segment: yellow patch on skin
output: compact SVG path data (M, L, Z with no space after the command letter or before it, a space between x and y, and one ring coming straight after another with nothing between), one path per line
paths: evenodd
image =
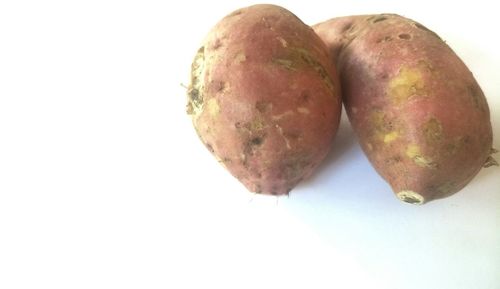
M389 95L395 103L399 104L409 99L412 95L422 94L424 91L424 87L423 74L419 69L403 66L399 71L397 75L391 79L388 85L389 91Z
M234 60L235 64L239 64L245 61L246 60L246 56L243 52L239 52L236 56Z
M406 154L409 158L413 160L414 163L421 167L423 167L435 169L437 165L431 158L423 156L422 154L419 146L414 144L409 144L411 145L408 145L406 150Z
M252 131L257 131L261 130L265 128L265 124L264 123L261 119L257 118L258 119L254 119L249 125L249 129Z
M384 113L378 110L374 110L371 115L371 121L376 128L382 127L384 123L384 117L385 117Z
M212 98L208 100L207 105L207 109L209 113L212 117L216 117L219 113L220 112L220 108L218 103L216 99L214 98Z
M371 151L373 150L373 148L372 144L368 143L367 146L368 150Z
M304 114L308 114L310 113L309 109L308 109L304 107L298 107L297 110L299 113Z
M395 140L399 137L399 133L396 131L392 131L392 132L385 134L384 139L384 143L388 144L389 143Z

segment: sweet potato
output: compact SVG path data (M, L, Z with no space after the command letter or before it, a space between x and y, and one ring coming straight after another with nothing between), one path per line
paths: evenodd
M191 82L188 92L187 112L191 115L194 126L204 144L223 165L251 191L266 194L286 194L302 179L311 174L328 152L339 123L341 103L339 92L339 80L326 47L313 30L284 8L272 5L256 5L234 11L224 18L210 31L193 61Z
M393 190L402 201L418 204L448 196L462 189L478 172L485 165L492 164L492 132L488 105L482 90L465 64L438 35L417 22L397 15L384 14L345 17L333 19L317 25L313 28L327 45L336 60L343 90L343 99L349 119L360 141L362 148L377 171L391 186Z

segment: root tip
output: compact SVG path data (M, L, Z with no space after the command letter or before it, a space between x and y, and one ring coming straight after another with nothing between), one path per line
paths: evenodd
M424 203L424 197L417 193L412 191L406 190L405 191L401 191L397 193L397 197L402 201L408 203L418 205L420 205Z

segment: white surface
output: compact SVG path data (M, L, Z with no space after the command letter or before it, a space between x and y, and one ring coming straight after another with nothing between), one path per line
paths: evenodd
M217 20L234 9L252 3L243 1L195 3L187 0L175 4L165 1L1 1L0 9L0 288L384 288L497 289L500 285L500 172L498 167L484 170L458 195L418 207L399 202L370 166L358 146L347 123L343 123L332 152L319 171L309 180L299 185L288 198L263 197L250 194L217 163L198 140L185 112L185 95L181 83L187 84L191 59L203 37ZM394 12L416 19L440 34L468 64L488 97L494 130L496 147L500 149L500 66L497 9L486 1L442 3L438 1L300 1L282 4L310 24L336 16L367 13Z

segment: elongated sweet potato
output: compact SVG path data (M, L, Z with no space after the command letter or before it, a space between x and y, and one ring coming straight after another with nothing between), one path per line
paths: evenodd
M405 202L420 204L435 199L446 197L462 189L478 172L483 166L495 163L491 157L492 133L488 104L480 87L467 67L445 42L435 33L415 21L397 15L384 14L336 18L317 25L313 28L327 45L336 59L343 90L343 100L351 123L359 138L362 148L377 171L391 186L398 197Z
M200 139L222 164L252 192L270 194L286 194L302 179L308 176L324 158L329 150L340 119L341 102L339 92L338 78L325 45L310 27L306 25L293 14L285 9L274 5L255 5L235 11L224 18L211 30L197 54L192 65L192 77L188 95L188 110Z

